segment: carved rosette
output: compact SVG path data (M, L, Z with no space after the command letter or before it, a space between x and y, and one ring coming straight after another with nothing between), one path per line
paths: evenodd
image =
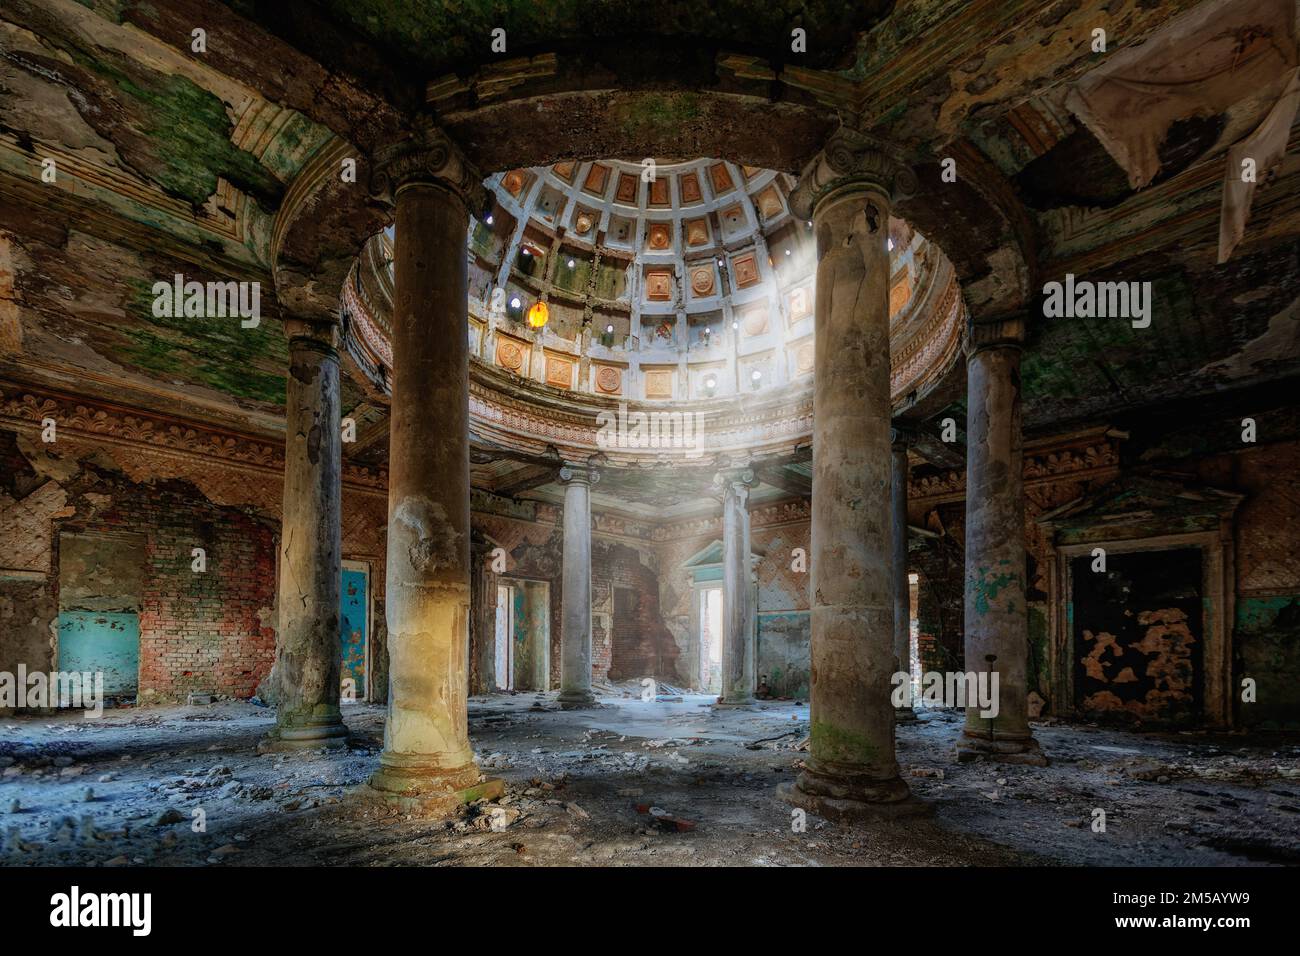
M372 158L369 190L374 199L393 204L397 193L402 187L414 184L435 184L447 188L459 197L471 213L476 215L487 208L489 198L480 174L468 161L454 142L430 118L421 116L417 121L414 132L406 139L377 150Z
M879 138L843 125L830 137L822 151L808 163L789 199L791 210L801 219L812 219L817 206L829 196L847 189L876 192L888 199L890 203L913 194L919 186L915 174L896 151Z

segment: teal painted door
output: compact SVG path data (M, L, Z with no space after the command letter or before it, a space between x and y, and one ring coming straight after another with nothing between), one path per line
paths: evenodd
M139 650L139 618L136 612L63 611L59 615L58 670L66 672L103 673L103 693L109 696L134 696L138 688Z
M346 682L350 680L355 699L366 698L366 645L368 633L367 597L368 593L368 571L361 569L354 569L345 567L342 571L340 626L342 661L342 678L345 696L349 686Z

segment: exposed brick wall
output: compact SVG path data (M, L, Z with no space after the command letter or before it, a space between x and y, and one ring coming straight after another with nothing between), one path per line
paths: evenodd
M181 480L142 485L101 475L94 494L102 495L101 507L61 523L59 529L81 533L126 532L143 535L145 552L140 615L140 700L181 698L191 690L241 697L250 697L275 660L276 537L269 522L235 509L214 505ZM192 571L192 548L205 549L206 571Z
M677 643L664 623L659 607L659 575L639 551L627 545L599 542L593 544L593 586L608 591L612 633L607 652L603 650L599 664L593 659L593 673L598 679L625 680L649 676L676 684L690 683L679 670L679 652Z

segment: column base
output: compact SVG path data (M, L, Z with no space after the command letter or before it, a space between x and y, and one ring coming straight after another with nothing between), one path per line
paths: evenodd
M588 709L596 709L602 706L593 693L588 691L561 691L557 698L557 701L563 710Z
M293 726L275 727L257 745L258 753L273 753L342 748L348 744L349 732L341 717L324 718L319 722Z
M901 819L931 815L933 807L916 797L900 777L877 781L827 776L805 769L795 781L778 786L777 795L783 801L829 820L838 821L864 820L868 821Z
M1049 766L1049 761L1046 755L1042 752L1038 741L1031 736L1020 738L994 737L984 734L973 734L968 730L964 730L957 743L957 757L960 762L970 762L981 758L997 762L1037 766Z
M725 698L720 697L714 706L724 708L738 708L751 707L757 703L756 698L741 698L737 699Z
M375 799L411 812L417 812L423 815L448 815L459 806L483 799L494 799L504 794L504 782L499 778L486 778L481 780L477 765L471 764L450 771L444 768L413 766L382 766L370 776L367 787L359 788L360 799Z

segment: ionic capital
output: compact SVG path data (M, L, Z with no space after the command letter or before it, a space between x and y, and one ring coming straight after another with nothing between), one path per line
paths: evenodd
M435 184L447 188L459 197L471 213L477 214L487 207L488 195L482 184L482 176L464 156L458 146L426 115L417 118L411 137L376 150L372 158L369 191L374 198L387 203L395 202L397 193L405 186L419 184Z
M576 464L566 463L559 469L557 477L560 483L566 485L575 484L596 485L600 479L600 472L595 466L588 464Z
M798 184L789 197L791 210L802 219L812 219L820 203L828 197L847 190L878 193L890 202L912 195L917 188L917 177L898 152L877 137L842 125L828 140L822 151L805 166Z

